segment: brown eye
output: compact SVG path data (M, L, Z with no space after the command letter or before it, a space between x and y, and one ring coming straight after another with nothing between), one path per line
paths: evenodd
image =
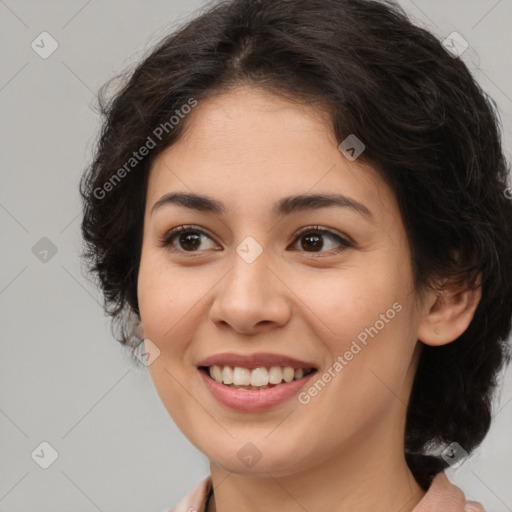
M303 235L300 240L301 240L301 247L305 250L310 252L322 249L324 244L323 240L322 235L316 234L310 234L306 235Z
M312 253L339 252L353 245L349 241L337 234L329 230L320 228L307 228L300 233L299 233L296 239L295 246L300 245L299 250Z
M203 231L192 226L180 226L168 232L160 242L160 246L170 246L173 250L181 252L201 252L206 249L211 249L217 246L212 239Z
M201 236L196 233L192 232L182 233L177 237L178 243L180 247L188 251L189 250L191 251L196 250L199 248L201 241Z

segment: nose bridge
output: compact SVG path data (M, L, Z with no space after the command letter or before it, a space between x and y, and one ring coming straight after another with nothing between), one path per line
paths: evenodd
M272 270L269 255L255 240L249 237L238 245L232 259L232 268L219 285L211 311L212 320L217 323L229 324L233 328L239 332L253 330L257 325L285 324L289 317L289 309L284 289Z
M241 243L232 259L232 269L229 276L227 284L231 293L240 294L241 298L245 295L254 300L265 291L269 292L270 285L268 273L270 274L268 255L262 253L257 256L251 248L245 252L242 251L243 247Z
M257 285L268 279L266 276L270 272L269 267L271 264L270 252L268 248L264 248L265 241L263 239L263 235L258 237L260 241L258 242L255 237L249 235L242 239L234 248L230 262L232 268L228 275L225 283L231 291L237 294L248 294L255 298L258 293L264 290L258 290Z

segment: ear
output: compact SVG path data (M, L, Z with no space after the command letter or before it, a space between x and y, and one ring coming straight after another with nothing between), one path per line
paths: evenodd
M464 288L459 285L446 283L440 291L431 293L426 297L425 306L427 310L418 328L418 339L427 345L438 346L447 344L455 340L468 328L481 297L481 287L479 281L474 289Z

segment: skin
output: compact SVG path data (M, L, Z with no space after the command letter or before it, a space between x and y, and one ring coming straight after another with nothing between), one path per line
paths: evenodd
M324 112L246 85L202 101L187 117L185 134L154 161L149 178L138 291L143 336L159 347L160 355L150 366L152 379L165 407L189 440L209 458L215 492L208 511L301 511L305 510L411 511L424 495L405 463L403 439L406 409L421 343L438 345L452 341L465 330L479 301L478 291L453 289L446 283L442 294L416 291L413 281L408 241L394 195L374 169L358 161L350 162L339 150ZM218 403L205 386L196 366L202 359L221 352L282 354L313 363L322 375L349 347L358 334L373 325L396 302L403 307L308 404L300 404L296 397L266 412L237 412ZM309 193L341 193L363 204L372 215L364 215L351 208L336 206L305 210L276 218L271 206L283 197ZM206 195L224 203L227 212L221 215L169 204L152 212L153 206L164 194L180 191ZM162 247L159 241L174 227L191 224L206 231L197 251L187 251L176 236L174 244ZM323 235L324 248L307 251L296 232L307 226L320 226L352 241L348 248L335 237ZM264 251L253 263L247 263L235 250L248 235L254 238ZM262 458L251 467L245 467L236 454L248 441L255 445Z

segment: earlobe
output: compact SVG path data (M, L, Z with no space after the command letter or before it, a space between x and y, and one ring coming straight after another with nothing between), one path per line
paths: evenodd
M470 289L461 290L460 287L454 287L446 286L442 291L434 295L434 300L430 302L430 308L425 314L418 328L418 339L428 345L435 346L439 346L447 344L453 341L465 332L472 320L481 296L481 290L480 286Z

